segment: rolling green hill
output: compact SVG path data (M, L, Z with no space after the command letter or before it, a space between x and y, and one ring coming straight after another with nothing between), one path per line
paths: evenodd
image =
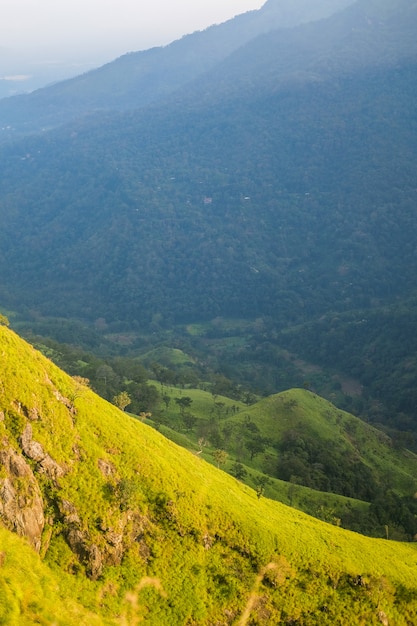
M415 500L417 455L397 444L386 434L350 414L340 410L319 396L303 389L293 389L269 397L248 405L215 393L211 384L212 392L163 384L157 387L162 400L150 420L165 436L225 470L256 489L274 499L294 506L312 515L373 536L389 536L404 539L412 539L417 531L415 519L417 504Z
M165 344L134 358L117 356L101 358L74 347L32 337L31 341L48 357L70 374L87 378L95 392L118 405L119 394L127 394L127 410L153 425L171 440L218 466L258 490L263 482L268 497L294 506L321 519L336 521L344 527L373 536L387 536L409 540L417 534L415 491L416 456L413 452L413 438L391 430L377 429L335 406L317 395L304 389L290 389L262 400L242 386L202 365L196 352L192 355L179 348L170 348ZM220 325L233 333L225 339L225 348L235 350L237 320L228 324L223 320ZM320 369L301 362L296 367L312 368L313 380L317 381L323 374ZM355 379L343 381L355 393L361 393ZM337 399L350 398L341 391L328 394ZM202 332L200 326L190 328L189 332ZM131 336L122 336L117 339L131 341ZM211 349L219 350L218 338ZM336 381L323 378L334 385Z
M350 414L339 410L329 402L308 391L300 389L287 391L267 398L247 408L239 414L226 418L226 423L251 430L247 425L254 424L255 437L263 439L269 451L268 466L271 467L271 448L275 452L277 465L275 471L278 477L288 480L292 477L304 484L354 497L366 496L379 487L392 488L413 495L417 489L416 476L417 456L402 449L396 450L388 436ZM263 446L252 451L257 455L262 454L259 463L266 463Z
M81 383L67 376L7 328L0 326L0 427L1 431L0 548L0 620L5 625L45 623L131 624L141 621L148 625L301 623L307 625L394 623L401 626L417 620L416 551L413 545L366 538L319 521L276 502L257 498L253 491L97 397Z

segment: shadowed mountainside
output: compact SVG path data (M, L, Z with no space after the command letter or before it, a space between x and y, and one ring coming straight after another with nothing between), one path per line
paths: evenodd
M166 46L127 54L104 66L80 76L44 88L30 94L0 100L0 126L13 128L12 134L32 131L61 124L81 115L102 110L123 110L140 108L162 100L214 66L244 44L262 33L275 29L292 27L304 22L323 18L351 3L354 0L321 0L315 3L310 0L285 1L269 0L261 9L240 15L224 23L186 36ZM7 131L3 135L9 135Z

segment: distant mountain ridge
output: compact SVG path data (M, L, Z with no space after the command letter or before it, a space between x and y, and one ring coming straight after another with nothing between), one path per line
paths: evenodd
M201 93L208 93L212 84L216 84L216 89L211 96L206 96L208 101L227 97L242 89L246 93L250 90L257 93L266 89L274 91L289 86L332 80L336 81L342 77L371 69L394 67L398 64L411 63L417 59L417 47L415 33L417 18L417 7L408 0L400 0L396 2L376 3L371 0L363 0L349 5L344 10L338 11L319 23L310 22L278 32L274 30L260 35L232 53L219 64L195 81Z
M54 126L86 113L97 110L122 110L139 108L162 100L214 66L252 38L274 29L292 27L307 21L320 19L350 4L354 0L322 0L315 2L308 0L269 0L261 9L243 14L222 24L213 26L204 31L191 34L166 46L128 54L102 67L75 78L44 88L33 93L0 100L0 126L11 126L20 132L38 130L43 126Z

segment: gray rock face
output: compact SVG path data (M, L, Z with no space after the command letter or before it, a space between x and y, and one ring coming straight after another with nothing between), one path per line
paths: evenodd
M32 427L28 421L20 438L20 443L23 454L15 450L5 438L0 446L0 465L3 469L3 476L0 480L0 522L8 529L22 536L27 538L36 551L40 553L42 533L45 527L44 504L41 490L31 467L25 458L35 461L37 471L43 473L55 482L65 473L64 469L45 452L41 444L33 440Z
M30 467L22 455L18 454L13 448L6 445L0 452L0 464L5 468L6 478L0 479L0 518L4 526L22 536L27 537L34 549L39 552L41 547L41 537L45 522L44 515L44 509L42 495L35 477Z
M27 457L39 463L39 470L45 473L51 479L56 480L65 474L64 470L59 464L55 462L49 454L45 452L41 444L33 440L32 429L30 423L27 423L20 439L21 446L24 453Z
M101 575L105 566L118 566L122 561L126 548L134 542L139 542L141 553L146 560L150 555L142 536L147 523L146 519L130 510L125 511L115 526L109 526L103 522L98 526L99 534L93 532L83 524L82 517L72 502L59 496L60 491L59 478L66 474L69 470L56 462L45 449L43 445L33 438L32 420L25 414L27 419L18 441L21 450L16 450L6 436L0 444L0 523L10 530L26 538L37 552L43 554L48 547L49 541L43 531L59 522L62 534L71 550L85 569L86 575L93 580L97 580ZM42 473L55 492L54 513L45 506L50 504L46 495L44 501L40 485L45 481L37 482ZM116 474L116 468L108 461L99 458L98 467L104 477L109 478ZM0 423L4 418L4 414L0 411Z
M87 575L93 580L96 580L101 574L103 570L103 558L100 549L91 540L89 532L81 528L81 520L74 505L70 501L62 500L59 505L61 520L64 526L64 533L68 544L73 552L85 566Z

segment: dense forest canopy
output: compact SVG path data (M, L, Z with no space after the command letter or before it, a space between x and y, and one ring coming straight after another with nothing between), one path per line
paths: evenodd
M295 87L266 96L232 100L207 112L158 109L153 116L134 113L60 130L41 139L32 138L3 150L1 261L5 278L2 288L4 304L29 304L49 314L148 322L155 313L175 322L210 319L218 315L273 315L283 324L299 322L330 311L363 308L379 301L388 302L413 290L416 265L414 250L415 232L415 103L416 65L409 64L401 68L365 72L354 77Z
M96 111L56 129L5 142L0 151L1 217L0 303L28 318L65 317L93 323L103 319L107 328L153 332L191 323L207 323L219 317L262 321L265 331L248 337L252 357L240 346L231 374L249 379L249 364L257 363L251 378L266 392L278 391L292 376L276 358L281 347L305 359L355 378L373 398L360 407L375 419L408 427L415 421L412 389L417 376L410 336L400 330L404 319L410 329L415 318L417 129L415 105L417 77L416 8L409 1L377 3L361 0L325 19L240 40L223 58L147 109L145 102L123 113ZM184 44L198 46L209 33L200 33ZM35 98L52 96L56 92L45 90ZM258 12L245 17L253 26ZM375 410L379 398L386 408ZM272 364L276 368L272 375L265 374ZM368 334L367 320L374 320Z

